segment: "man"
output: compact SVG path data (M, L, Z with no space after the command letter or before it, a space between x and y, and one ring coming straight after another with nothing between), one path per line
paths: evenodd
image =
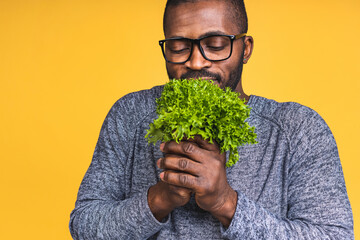
M243 2L234 0L168 0L164 16L164 33L166 39L160 42L164 55L169 78L202 78L212 80L221 87L229 87L240 93L252 110L247 122L256 128L258 144L239 147L240 160L232 167L225 169L226 155L220 153L218 146L198 137L190 141L159 143L155 146L148 145L144 137L151 121L156 118L155 101L161 94L162 86L127 95L119 100L111 109L103 125L92 162L80 187L75 209L71 215L70 228L73 238L78 239L288 239L354 239L351 209L347 195L340 162L335 141L326 124L319 115L310 109L295 103L281 103L255 96L247 96L242 89L241 80L242 66L250 58L253 46L253 38L245 35L247 31L247 18Z

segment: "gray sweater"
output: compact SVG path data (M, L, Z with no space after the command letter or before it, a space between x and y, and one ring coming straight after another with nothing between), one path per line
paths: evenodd
M158 181L160 172L155 163L163 155L159 148L159 142L154 146L148 143L144 137L150 123L157 117L155 99L160 97L163 87L158 86L151 89L129 94L118 100L111 109L104 121L91 163L80 186L75 207L70 216L70 231L73 239L248 239L354 239L352 213L346 190L342 169L335 140L326 123L315 111L296 103L280 103L260 97L251 95L248 105L252 108L250 116L247 120L251 126L256 126L258 144L239 147L240 159L235 165L227 169L227 177L230 185L238 194L236 212L229 227L225 228L217 219L197 206L193 197L185 206L177 208L161 222L157 221L150 211L147 200L147 190Z

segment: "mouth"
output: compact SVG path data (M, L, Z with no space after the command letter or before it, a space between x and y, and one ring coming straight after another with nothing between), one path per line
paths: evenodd
M219 85L220 85L219 80L218 82L217 78L209 77L199 77L203 80L208 81L208 82L213 81L214 84Z
M210 77L198 77L204 80L211 81L209 80L217 81L216 78Z
M210 72L206 70L203 69L199 71L189 71L181 75L181 79L201 79L207 81L213 81L213 83L219 86L222 81L221 82L221 77L219 74Z

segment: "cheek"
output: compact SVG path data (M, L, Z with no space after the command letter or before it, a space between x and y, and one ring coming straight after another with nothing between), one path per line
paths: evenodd
M183 69L181 64L176 64L166 63L166 67L167 71L168 74L170 79L174 78L179 79L182 74L183 74L183 70L181 69Z
M226 74L228 78L230 74L231 73L235 71L238 70L240 63L242 60L241 54L237 51L235 51L230 58L231 59L226 60L224 67L226 70Z
M221 75L223 79L228 80L229 77L231 73L234 69L236 65L232 59L229 59L223 62L219 62L219 66L217 67L218 71Z

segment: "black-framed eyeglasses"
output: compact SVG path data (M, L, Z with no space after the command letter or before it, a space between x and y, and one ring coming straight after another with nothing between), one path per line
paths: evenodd
M194 44L197 44L203 57L209 61L222 61L227 59L231 56L233 49L233 41L242 37L246 36L246 33L243 33L235 35L215 35L207 36L200 38L196 39L192 39L179 37L162 40L159 41L164 57L167 62L172 63L181 64L187 62L191 57L193 50Z

